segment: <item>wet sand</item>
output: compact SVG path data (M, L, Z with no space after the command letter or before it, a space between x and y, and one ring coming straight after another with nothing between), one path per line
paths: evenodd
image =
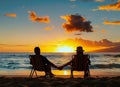
M49 78L45 78L41 76L45 76L44 75L43 73L39 74L40 77L38 78L37 78L34 76L33 78L29 78L29 75L30 71L23 71L18 73L18 71L16 74L8 73L10 74L0 73L0 87L120 87L120 77L119 73L100 72L98 71L91 71L91 76L88 78L84 79L83 77L83 73L77 73L75 72L74 78L70 78L69 72L63 70L61 71L57 70L53 70L53 73L56 74L55 77ZM64 75L61 74L65 73L64 74Z

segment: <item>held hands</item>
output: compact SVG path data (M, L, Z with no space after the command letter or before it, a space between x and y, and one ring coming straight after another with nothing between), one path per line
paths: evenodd
M59 66L58 69L61 70L65 67L63 66Z
M66 65L62 65L60 66L56 66L57 69L62 70L65 66Z

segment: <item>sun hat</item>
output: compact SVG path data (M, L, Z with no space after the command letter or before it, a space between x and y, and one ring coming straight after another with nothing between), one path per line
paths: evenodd
M84 51L82 47L80 46L78 46L76 51Z

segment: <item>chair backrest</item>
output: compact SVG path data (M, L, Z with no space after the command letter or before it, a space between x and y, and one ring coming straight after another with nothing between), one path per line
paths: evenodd
M39 58L42 56L38 55L30 55L29 59L30 57L30 63L33 67L34 70L41 71L45 71L45 68L42 58Z
M88 65L89 61L89 56L87 55L80 56L74 55L72 61L72 70L79 71L84 71L89 64Z

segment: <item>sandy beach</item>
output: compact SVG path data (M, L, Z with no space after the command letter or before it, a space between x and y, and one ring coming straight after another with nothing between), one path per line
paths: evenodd
M41 77L37 78L34 76L33 78L29 78L29 72L31 71L21 71L9 74L6 73L2 74L1 72L0 77L0 87L120 87L120 77L119 73L115 73L101 72L97 71L99 72L92 70L91 73L91 77L90 77L86 79L83 78L83 74L82 72L78 73L80 72L75 72L74 78L70 78L69 72L68 70L68 74L66 70L64 71L65 70L58 71L60 70L53 70L53 72L55 75L55 77L51 78L45 78L41 76L44 76L44 73L37 74ZM64 75L61 74L65 73L64 74Z
M25 77L0 77L0 87L120 87L120 76L118 77L110 77L94 78L92 77L87 79L79 78L75 78L73 79L69 78L55 77L46 79L44 78L32 78L32 79Z

